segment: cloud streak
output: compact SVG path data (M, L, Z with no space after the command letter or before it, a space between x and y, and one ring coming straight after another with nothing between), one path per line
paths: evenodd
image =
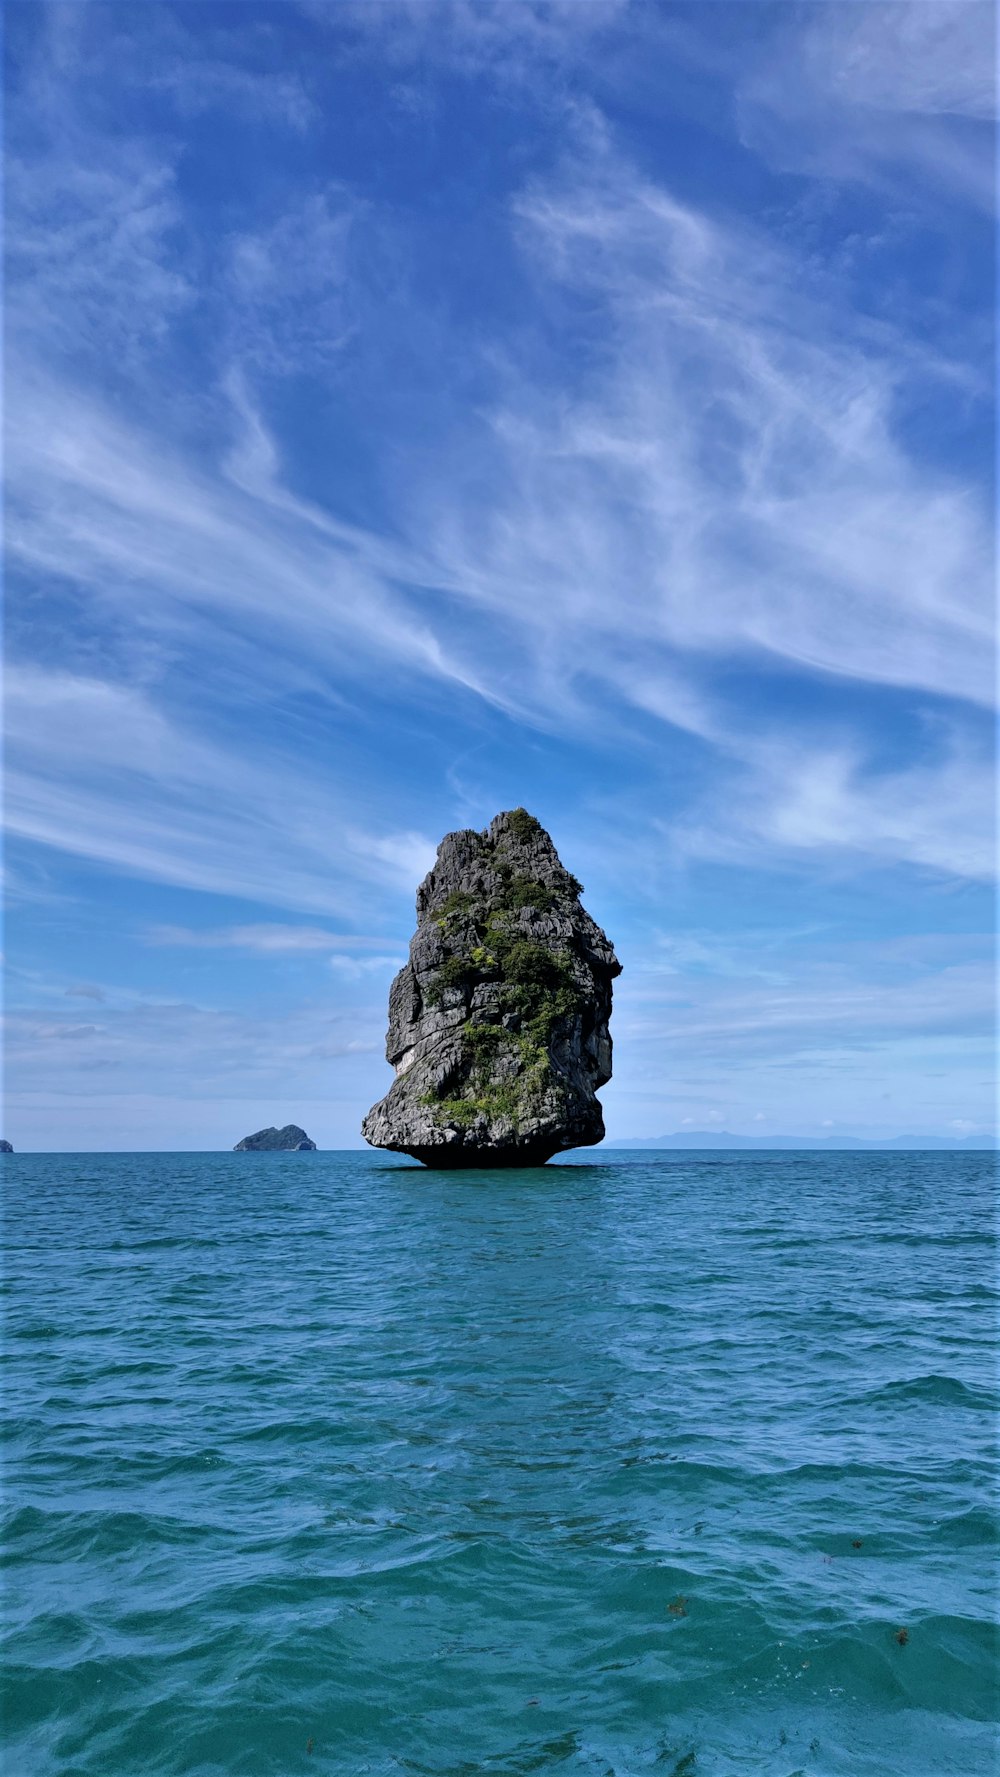
M921 4L884 4L804 9L797 29L770 37L765 52L741 84L738 113L747 140L775 164L793 171L886 187L905 202L915 176L926 191L992 212L995 206L995 184L988 133L997 108L995 12L979 0L921 0Z
M299 762L218 746L172 722L139 691L69 674L26 668L10 670L7 683L8 761L6 820L9 832L144 877L181 886L350 917L360 909L364 893L412 883L414 869L422 875L434 859L434 845L418 833L365 831L345 812L337 822L335 785L309 780Z
M385 949L386 938L355 934L333 933L317 927L283 925L271 923L199 930L167 925L153 927L147 934L147 941L153 945L213 950L234 949L261 955L281 955L322 951Z

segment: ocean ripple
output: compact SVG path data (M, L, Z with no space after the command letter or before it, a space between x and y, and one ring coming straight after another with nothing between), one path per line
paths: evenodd
M297 1772L429 1777L558 1772L596 1777L982 1777L996 1757L998 1517L993 1495L998 1355L989 1155L651 1155L637 1151L511 1175L434 1175L372 1155L8 1157L5 1777L290 1777Z

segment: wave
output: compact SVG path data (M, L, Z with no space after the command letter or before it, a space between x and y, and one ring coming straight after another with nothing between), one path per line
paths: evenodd
M948 1374L930 1373L904 1379L893 1380L852 1398L856 1403L877 1404L914 1403L966 1409L991 1413L996 1411L1000 1400L996 1391L982 1386L966 1383Z

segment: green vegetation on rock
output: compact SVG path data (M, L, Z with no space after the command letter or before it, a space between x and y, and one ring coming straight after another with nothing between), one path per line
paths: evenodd
M555 895L549 886L534 879L515 874L505 885L498 900L498 906L504 910L515 911L526 908L542 911L550 910L555 905Z
M480 1115L492 1121L504 1120L514 1122L537 1107L550 1072L548 1056L543 1046L525 1033L508 1029L500 1025L469 1021L463 1027L464 1050L471 1066L462 1095L436 1099L432 1092L426 1101L434 1106L434 1119L439 1124L451 1123L460 1128L470 1127ZM516 1071L495 1076L495 1071L505 1060L513 1062Z
M545 833L539 821L521 806L507 814L507 825L512 835L519 843L527 844Z
M516 1120L537 1106L551 1072L547 1049L560 1022L571 1018L583 1003L569 956L523 934L516 926L512 928L503 913L490 912L484 922L489 944L474 944L468 953L447 957L430 983L428 999L437 1004L452 989L466 996L480 983L497 983L499 1015L512 1019L511 1025L469 1019L462 1028L464 1054L469 1064L463 1092L443 1097L435 1104L435 1121L468 1128L480 1113L492 1120ZM526 896L541 886L521 877L523 905L533 904Z
M495 981L501 989L501 1009L516 1015L537 1042L547 1041L558 1021L569 1016L578 1008L580 997L575 982L570 956L511 929L494 915L484 923L490 944L475 943L466 954L453 954L445 959L430 982L427 993L427 1004L437 1005L449 991L456 990L466 994L479 983Z

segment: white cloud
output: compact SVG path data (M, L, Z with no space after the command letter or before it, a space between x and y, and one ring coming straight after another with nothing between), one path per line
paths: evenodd
M987 132L975 133L969 126L988 124L997 114L995 9L975 0L864 0L859 4L814 6L799 11L800 25L788 31L789 9L783 9L779 26L740 85L739 115L747 141L777 166L830 179L860 180L893 188L903 203L912 201L915 177L925 198L935 191L992 210L995 201L993 151Z
M997 113L996 68L990 52L996 19L992 7L977 0L877 0L873 3L820 9L812 14L798 47L813 84L849 106L896 113L907 112L991 120Z
M421 863L434 857L434 845L413 832L389 833L360 829L342 813L346 789L326 779L310 779L301 762L244 746L238 754L189 732L138 690L39 668L10 668L7 684L8 759L6 820L9 832L155 880L281 905L355 917L373 891L412 889Z
M404 880L419 882L433 866L437 849L435 844L417 832L405 832L380 837L357 833L354 837L355 846L360 850L367 850L385 863Z
M875 772L853 750L809 748L790 735L783 741L745 741L743 766L733 768L733 801L726 822L719 822L715 799L707 799L699 818L684 818L670 826L669 841L680 854L772 866L776 860L822 854L834 857L903 862L945 875L992 881L996 866L995 781L993 759L988 743L977 747L955 740L940 759Z
M404 954L362 957L334 954L329 959L330 966L338 973L351 979L359 980L368 975L378 975L398 971L407 960Z
M198 54L197 38L187 37L178 58L157 58L158 65L145 71L149 89L170 95L180 116L187 118L208 111L219 111L230 115L244 113L255 119L285 124L296 133L304 132L317 120L318 110L299 76L282 70L265 73L236 65L233 60L213 59ZM237 47L236 35L229 38L229 47Z
M330 932L316 927L286 925L271 922L259 924L197 930L179 926L163 925L150 928L146 940L154 945L209 949L236 949L264 955L324 951L383 949L386 943L385 937Z
M92 1024L69 1024L43 1025L29 1026L26 1033L29 1039L37 1042L86 1040L103 1034L103 1028Z
M382 62L403 71L414 68L423 76L428 65L466 75L490 74L504 85L538 81L583 56L594 54L603 34L628 13L630 0L544 0L503 0L503 4L482 5L476 0L380 0L380 5L352 2L332 9L322 0L299 0L299 10L318 24L334 29L339 36L353 29L358 49L374 52Z
M801 289L801 267L748 230L709 223L612 160L587 179L573 172L562 186L538 188L520 210L539 264L605 306L609 347L591 384L560 400L535 401L501 420L500 487L487 514L474 510L454 537L454 575L483 596L567 621L571 588L575 621L600 648L600 667L627 692L637 652L642 685L676 665L676 654L772 655L812 670L992 701L990 662L992 535L987 513L971 488L910 459L895 426L898 390L908 373L902 344L855 335L815 295Z
M385 1090L390 1070L376 1060L383 1048L384 1012L381 993L369 1000L331 982L325 999L262 1016L208 1005L144 1001L133 994L102 1010L100 1025L14 1005L6 1019L7 1125L16 1149L138 1149L229 1148L249 1131L271 1123L299 1122L323 1146L360 1145L359 1126L373 1080Z
M299 198L267 226L231 237L226 278L229 349L237 359L271 372L300 371L308 365L318 372L341 352L361 322L357 312L358 280L352 276L352 240L361 207L344 190L331 188Z
M125 141L114 154L94 160L73 143L48 160L30 163L13 154L7 162L7 284L8 324L12 336L44 341L44 351L79 352L82 347L127 358L148 357L195 298L194 286L173 239L184 224L172 166Z
M421 557L401 556L363 533L332 521L317 522L311 508L296 502L269 501L179 460L168 448L64 383L54 382L35 366L9 396L20 422L8 452L8 547L27 572L57 575L99 590L102 606L132 611L141 592L143 620L152 627L187 624L184 639L197 646L196 621L214 625L206 641L222 657L227 645L257 648L273 685L308 674L317 687L363 678L378 666L466 687L501 701L440 638L426 614L424 597L409 602L390 580L392 561L411 578L429 573ZM266 452L259 443L238 460L266 482Z
M962 1033L974 1029L988 1042L996 1001L992 967L984 962L958 963L898 980L880 978L876 959L868 958L865 970L836 960L801 962L784 985L769 987L751 975L741 983L690 975L670 987L627 967L616 993L618 1022L627 1022L631 1042L649 1042L681 1057L688 1068L694 1058L726 1057L726 1066L753 1066L775 1054L802 1053L817 1044L827 1048L834 1042L862 1051L913 1033Z
M719 1100L719 1080L726 1080L726 1128L769 1129L781 1133L805 1129L827 1116L839 1130L888 1136L918 1131L944 1135L956 1114L990 1127L996 995L990 939L974 940L930 933L904 940L803 936L781 949L782 929L775 928L783 982L762 981L753 968L764 934L742 933L732 944L747 960L743 978L690 968L675 977L658 975L623 946L624 973L615 988L614 1034L617 1056L628 1054L629 1066L602 1094L609 1128L624 1134L658 1134L676 1127L705 1128Z

